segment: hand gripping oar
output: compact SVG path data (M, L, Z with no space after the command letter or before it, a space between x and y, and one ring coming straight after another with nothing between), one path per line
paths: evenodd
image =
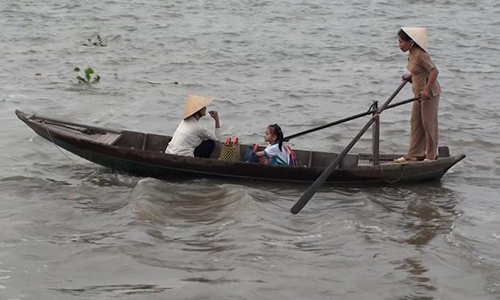
M337 167L347 154L372 124L387 107L393 99L399 92L408 81L404 80L397 89L389 98L376 112L363 128L355 137L337 157L323 172L315 181L306 191L290 210L294 215L300 212L330 175Z
M339 120L323 125L310 129L300 132L284 137L284 141L288 141L291 139L310 133L323 129L337 125L369 115L372 115L377 111L370 108L367 112L362 113L358 114ZM418 98L412 98L401 101L387 106L386 109L388 109L403 105L404 104L415 101L421 99L417 97Z

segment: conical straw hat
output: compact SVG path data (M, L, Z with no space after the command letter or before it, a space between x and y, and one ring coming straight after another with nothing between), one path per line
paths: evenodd
M401 29L419 46L426 52L428 51L427 34L428 32L426 28L416 27L402 27Z
M198 111L209 104L209 103L213 101L213 98L209 98L200 96L193 95L189 95L186 102L185 110L183 118L184 120L191 116Z

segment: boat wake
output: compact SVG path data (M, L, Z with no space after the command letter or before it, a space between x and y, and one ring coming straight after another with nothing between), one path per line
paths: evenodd
M189 226L189 223L200 223L205 224L220 223L225 221L231 219L233 214L237 214L241 211L241 207L248 206L252 204L252 197L241 187L226 184L222 185L214 185L213 182L203 180L196 184L192 182L177 183L162 181L150 178L140 180L131 192L131 203L133 212L139 219L155 223L170 224L177 226Z

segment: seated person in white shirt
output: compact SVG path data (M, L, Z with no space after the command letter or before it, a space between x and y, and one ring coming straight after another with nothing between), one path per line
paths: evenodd
M268 165L275 166L286 166L290 165L290 157L291 147L288 151L286 145L283 145L284 137L282 130L279 125L273 124L268 126L265 132L264 140L270 144L262 151L258 151L258 145L254 147L255 157L259 159L261 163Z
M215 130L213 131L206 129L198 122L200 118L206 115L207 108L206 106L214 99L192 95L187 98L183 119L174 134L164 153L185 156L189 156L209 158L216 145L215 142L221 139L219 115L217 111L209 111L210 116L215 120Z

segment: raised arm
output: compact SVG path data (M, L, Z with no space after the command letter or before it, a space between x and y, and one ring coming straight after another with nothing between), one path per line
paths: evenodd
M221 141L222 137L221 133L219 116L217 111L210 111L209 113L211 117L215 120L215 130L213 131L209 130L205 128L202 129L202 136L204 139L208 139L216 141Z
M221 128L220 123L220 121L219 116L217 111L209 111L210 116L215 120L215 126L216 130L217 128Z

